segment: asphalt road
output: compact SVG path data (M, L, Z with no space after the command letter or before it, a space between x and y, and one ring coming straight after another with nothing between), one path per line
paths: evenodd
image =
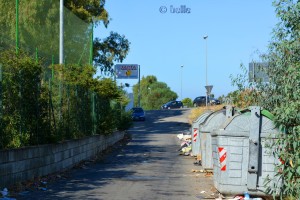
M149 111L145 113L147 118L145 122L134 122L134 127L128 131L132 136L132 140L125 146L121 148L117 148L100 161L91 163L79 168L72 170L69 177L47 185L47 191L38 190L30 192L17 196L16 199L37 199L68 200L72 199L111 200L180 200L191 200L209 198L213 198L214 191L212 177L206 174L192 172L196 170L200 170L200 166L193 165L195 158L188 156L179 155L179 142L176 135L190 127L187 121L187 117L190 111L189 109L179 109L177 110L165 110Z

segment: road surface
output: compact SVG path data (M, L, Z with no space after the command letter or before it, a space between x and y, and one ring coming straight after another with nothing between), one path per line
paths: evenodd
M214 192L212 177L206 174L192 172L201 169L200 166L194 166L195 157L179 155L179 142L176 135L182 131L187 129L191 126L187 123L187 119L190 109L179 109L177 110L164 110L150 111L146 112L146 122L134 122L134 127L129 130L132 140L125 146L121 148L117 148L100 161L87 164L80 168L72 170L69 177L47 185L47 191L42 190L24 193L16 197L18 200L22 199L67 200L75 199L106 200L185 200L194 200L208 198L212 198L217 196Z

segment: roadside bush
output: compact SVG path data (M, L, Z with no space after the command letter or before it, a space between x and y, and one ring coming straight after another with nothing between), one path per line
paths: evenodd
M240 76L233 81L238 87L240 92L244 92L248 90L253 92L247 94L245 97L249 99L252 104L261 106L270 111L274 116L274 123L284 134L277 140L272 141L270 147L274 155L282 161L275 165L276 177L282 180L282 186L280 182L267 188L267 192L274 196L279 195L281 199L285 197L292 199L300 199L300 118L300 62L299 58L300 18L300 3L292 0L277 0L272 3L276 9L276 13L280 20L273 32L273 38L269 45L269 53L260 56L264 62L268 63L268 69L264 72L268 73L269 81L265 83L257 82L251 85L244 84L247 79ZM268 177L265 182L268 183Z
M106 78L102 79L94 78L95 70L92 66L86 65L53 65L49 67L44 66L42 60L38 61L37 59L26 53L21 51L16 55L15 51L2 51L0 54L0 79L0 149L11 148L57 142L70 139L74 139L96 134L110 134L118 128L125 130L131 123L127 118L127 113L123 114L124 110L120 110L123 116L121 121L121 115L116 115L111 102L124 96L124 93L117 87L115 82L111 79Z
M128 130L132 125L133 123L132 124L131 112L123 112L122 115L122 117L117 119L120 119L117 125L117 129L120 131Z
M49 129L46 122L47 110L47 98L41 94L45 89L41 83L42 71L42 64L31 58L28 54L21 52L17 55L11 51L3 51L0 55L0 61L2 66L1 71L2 76L1 89L1 112L1 135L0 148L12 148L42 142L42 138Z
M183 105L187 107L192 107L193 105L192 104L192 100L189 98L184 98L182 101Z

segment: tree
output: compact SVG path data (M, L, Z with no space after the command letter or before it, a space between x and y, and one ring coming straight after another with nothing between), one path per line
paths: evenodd
M109 23L109 15L105 8L104 9L105 4L105 0L65 0L64 2L64 6L71 10L71 11L81 19L88 23L95 23L95 25L99 25L102 21L106 28Z
M100 68L100 71L105 73L107 72L111 74L113 73L113 67L114 61L121 62L123 62L129 51L129 47L130 43L129 42L125 37L124 35L122 36L115 32L111 32L110 34L111 35L106 38L102 40L98 38L97 37L94 41L94 57L93 55L95 65Z
M184 98L182 101L183 105L188 107L192 107L192 100L189 98Z
M275 196L279 192L281 199L285 196L290 196L300 200L300 108L300 61L299 57L300 53L299 43L300 33L300 1L288 0L275 0L273 3L276 9L276 13L280 21L273 30L273 38L269 45L268 53L260 56L264 62L268 63L268 67L266 71L269 77L268 83L257 82L246 85L245 81L246 77L241 76L236 78L233 82L238 86L239 90L236 96L244 94L243 99L248 99L248 103L259 105L270 111L274 114L274 123L282 133L278 135L278 139L270 141L270 147L274 155L282 161L275 165L276 177L283 181L278 184L269 185L267 191ZM266 184L270 180L275 177L267 177Z
M221 103L222 104L226 102L226 98L225 95L222 95L218 97L218 99Z
M155 76L151 75L152 76L142 77L140 84L140 100L141 108L142 106L145 110L160 109L160 106L169 101L174 100L178 98L177 94L170 89L167 85L166 83L157 81L157 79ZM138 97L139 85L137 84L133 86L134 100L134 105L138 105Z
M280 20L279 22L273 31L273 40L270 44L268 54L262 56L269 64L268 74L270 80L268 84L261 84L259 88L262 92L260 103L266 108L272 111L275 116L274 120L277 126L282 130L284 130L285 134L273 143L273 148L276 149L275 154L283 161L275 167L279 175L283 180L283 185L280 189L281 196L292 196L300 200L300 112L300 61L299 57L300 53L299 43L300 35L300 1L288 0L277 0L272 3L276 9L276 13ZM277 191L271 190L270 192L274 194Z

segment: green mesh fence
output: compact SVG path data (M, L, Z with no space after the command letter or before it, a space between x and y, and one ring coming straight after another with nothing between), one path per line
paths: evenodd
M0 51L8 49L16 49L19 56L8 55L5 60L0 60L0 148L20 146L31 144L41 144L53 141L75 138L102 132L102 126L113 127L114 122L110 117L112 113L110 102L85 87L71 83L66 77L66 73L71 73L71 77L77 77L83 66L90 63L92 46L93 26L84 22L67 9L64 9L64 60L66 65L62 66L58 65L59 61L59 0L0 0ZM36 62L21 59L26 55L22 52L28 52L36 58ZM73 73L79 71L77 75Z
M20 48L29 52L36 53L45 60L45 63L51 64L54 57L54 63L58 63L59 57L59 17L60 11L59 0L0 0L0 9L1 13L0 20L0 44L2 48L12 47L16 45ZM66 8L64 8L64 60L66 63L87 64L90 62L90 55L92 30L92 25L84 22Z

